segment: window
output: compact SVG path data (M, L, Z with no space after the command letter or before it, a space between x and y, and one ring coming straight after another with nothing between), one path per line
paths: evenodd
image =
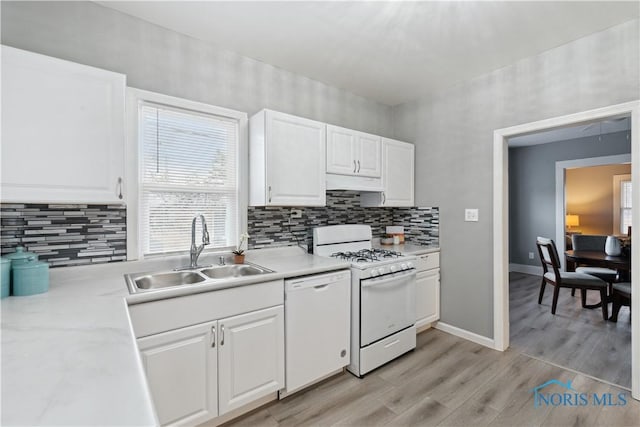
M632 222L632 201L632 193L631 191L632 187L630 179L629 181L622 181L620 185L621 200L620 213L621 233L626 234L629 226L631 226Z
M188 251L191 243L191 225L193 217L201 213L205 216L210 237L210 248L229 248L235 245L239 234L245 227L241 220L242 193L239 189L240 118L244 113L236 113L236 117L214 114L210 112L151 102L146 98L138 103L138 131L139 181L138 185L139 217L139 252L144 255ZM200 244L200 226L198 222L195 243ZM174 98L157 95L156 98L180 101ZM184 105L203 105L184 101ZM217 107L204 106L215 111Z
M632 225L632 184L630 175L614 175L614 234L627 234L628 227Z

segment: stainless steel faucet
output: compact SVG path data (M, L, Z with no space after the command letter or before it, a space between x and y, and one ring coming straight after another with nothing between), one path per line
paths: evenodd
M198 215L193 218L192 223L191 233L192 235L190 253L190 268L195 268L199 267L197 263L198 262L198 258L205 246L210 243L209 239L209 235L205 219L203 215ZM195 239L196 223L199 217L202 225L202 244L196 247Z

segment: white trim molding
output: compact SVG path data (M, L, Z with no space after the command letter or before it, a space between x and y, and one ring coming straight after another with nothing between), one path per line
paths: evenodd
M541 266L537 266L521 264L509 263L509 272L516 272L533 275L539 276L543 276L543 269Z
M127 260L134 260L143 258L140 248L139 205L140 162L139 149L139 127L138 123L139 109L142 102L150 102L162 105L177 107L197 112L221 116L237 120L238 124L238 164L237 175L238 197L238 235L247 231L248 213L248 118L247 113L213 105L134 88L127 86L126 103L126 131L125 154L125 182L129 184L126 193L127 213Z
M489 348L498 350L500 350L496 348L494 340L490 338L456 327L449 324L439 321L434 324L434 328L442 331L479 344Z
M494 275L493 299L494 313L494 340L496 349L505 350L509 345L508 253L508 138L517 135L571 125L598 121L606 118L631 117L632 194L632 205L640 207L640 99L629 102L605 107L496 130L494 131L493 164L493 240ZM630 355L632 363L632 396L640 401L640 310L636 309L632 311L632 354ZM632 251L632 305L640 308L640 251ZM632 241L640 241L640 209L633 209Z

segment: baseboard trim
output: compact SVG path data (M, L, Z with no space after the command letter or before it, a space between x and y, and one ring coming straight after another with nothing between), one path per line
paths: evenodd
M509 272L517 272L534 275L541 276L543 275L543 270L541 266L537 266L509 263Z
M459 337L476 343L495 350L495 343L494 339L489 338L442 322L439 321L434 324L434 328L442 331Z

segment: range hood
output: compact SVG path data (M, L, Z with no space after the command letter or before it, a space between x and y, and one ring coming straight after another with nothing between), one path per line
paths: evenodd
M343 175L326 173L326 190L351 190L358 191L379 192L383 192L383 186L381 178L377 178Z

